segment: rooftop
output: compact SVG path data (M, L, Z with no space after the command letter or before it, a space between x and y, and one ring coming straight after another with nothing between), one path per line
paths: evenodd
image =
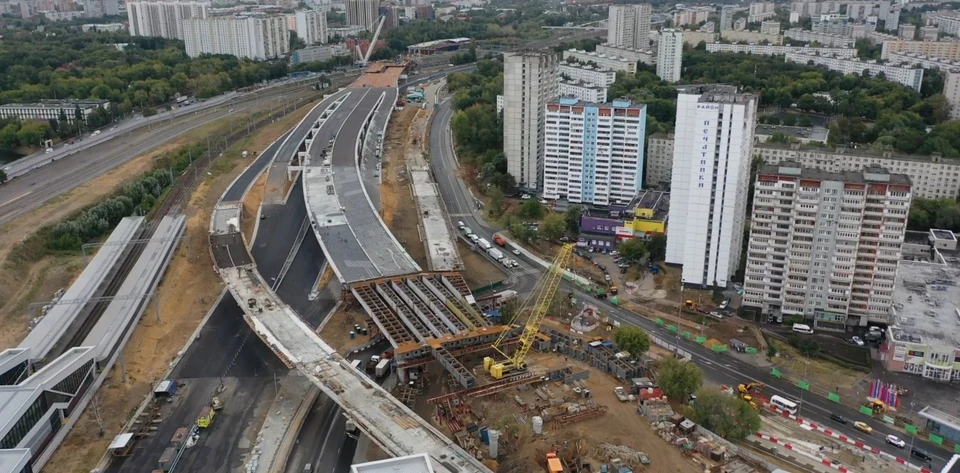
M942 424L948 425L957 430L960 430L960 418L954 415L945 412L930 406L926 406L918 412L918 415L926 419Z
M87 108L110 104L108 100L44 100L40 102L24 103L11 103L0 105L0 107L9 108L65 108L66 113L72 110L76 107Z
M795 162L786 161L776 165L762 165L757 174L776 175L783 175L805 179L825 181L836 181L850 183L859 183L882 182L897 185L912 186L911 181L907 175L889 173L887 169L874 165L865 167L863 171L853 171L833 172L825 171L820 169L803 167Z
M608 87L593 84L580 80L561 80L560 83L565 85L578 87L587 89L598 90L606 90Z
M641 103L637 103L627 100L615 100L611 102L601 104L580 100L574 97L564 97L555 102L547 105L557 105L567 107L594 107L604 109L614 108L617 109L630 109L641 110L647 107L646 105Z
M420 454L364 463L351 466L351 473L434 473L429 457L425 454Z
M602 67L595 67L591 65L579 63L571 63L563 62L565 63L560 63L560 67L566 67L578 69L605 73L614 72L613 70L608 68Z
M900 261L895 280L893 299L896 318L892 332L895 340L934 345L960 347L960 323L956 311L960 306L960 290L955 286L960 279L960 268L946 265L923 262Z
M781 133L798 138L802 139L822 142L826 141L829 131L827 128L819 127L802 127L775 125L758 124L755 129L755 135L772 135L775 133Z
M29 463L31 456L31 450L23 448L25 449L6 449L0 450L0 471L9 472L18 472L23 471Z
M767 142L755 144L755 148L770 149L792 149L804 152L831 154L845 154L853 156L861 156L885 159L910 160L921 162L945 162L960 165L960 159L946 158L939 154L925 155L910 155L895 153L888 151L873 151L866 148L854 148L838 147L832 149L796 143L790 143L788 144Z
M677 89L679 93L690 95L701 95L700 101L708 102L713 101L722 102L731 100L728 97L754 97L749 94L741 94L736 86L721 84L700 84L694 85L679 86Z

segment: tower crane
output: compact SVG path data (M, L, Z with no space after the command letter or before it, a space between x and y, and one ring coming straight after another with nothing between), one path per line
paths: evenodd
M525 324L524 329L519 338L518 346L512 355L506 354L501 348L505 342L508 331L503 331L492 346L504 360L498 362L492 357L484 357L484 368L496 379L502 379L506 373L522 370L526 368L524 360L535 342L536 336L562 280L566 265L570 258L574 248L574 244L564 244L548 270L538 281L534 289L521 307L526 307L530 302L535 300Z
M360 58L360 66L366 66L369 62L371 56L386 19L385 15L380 15L377 27L371 41L365 54L361 53L359 44L357 44L357 51Z

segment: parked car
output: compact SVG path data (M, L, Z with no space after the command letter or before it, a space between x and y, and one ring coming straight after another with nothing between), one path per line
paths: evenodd
M854 427L859 430L865 433L870 434L871 434L873 430L871 426L870 426L864 422L860 421L856 421L854 424Z
M710 311L708 315L715 318L720 319L724 318L723 317L721 313L717 311Z
M890 444L902 449L906 447L906 442L894 435L887 435L885 439L886 443Z
M522 200L528 200L532 197L528 194L525 193L520 196L521 201Z
M720 309L725 309L729 306L730 300L730 298L725 298L721 303L719 306Z
M850 342L856 345L861 347L865 345L865 342L858 336L853 336L850 340Z
M465 226L465 225L463 221L458 221L457 223L457 227L462 230Z

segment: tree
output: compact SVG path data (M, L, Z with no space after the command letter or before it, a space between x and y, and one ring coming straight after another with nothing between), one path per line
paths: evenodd
M718 285L718 283L715 279L713 283L712 293L711 297L714 303L719 303L724 300L724 295L722 289Z
M625 258L630 261L640 261L647 252L646 243L642 240L638 238L631 238L621 242L619 246L619 253Z
M578 205L571 205L564 214L568 233L579 233L579 226L580 218L582 214L582 208Z
M684 402L688 399L690 395L698 391L703 386L703 373L696 365L691 362L675 358L665 358L660 362L657 380L664 393L668 398Z
M794 126L796 123L796 116L792 114L788 114L783 117L782 124L785 126Z
M518 214L520 217L537 220L543 217L545 210L542 205L535 199L529 199L522 204Z
M539 226L539 231L543 236L549 240L555 241L563 237L566 231L567 223L563 214L551 213L546 216Z
M650 258L652 262L656 262L663 261L665 258L667 242L666 235L662 233L656 233L651 236L645 247L649 252Z
M791 136L785 133L777 131L773 133L767 141L773 143L778 143L787 144L791 142L792 140Z
M491 217L498 217L502 212L502 205L504 194L498 185L492 185L487 188L486 194L490 199L490 206L488 212Z
M758 431L762 425L758 411L750 406L747 402L713 388L707 388L698 391L696 400L687 407L686 414L692 421L730 441L734 442L743 440Z
M806 127L808 128L813 127L813 123L811 118L809 116L803 115L805 116L801 116L798 122L798 126L802 127Z
M628 352L635 357L646 353L650 347L650 339L648 335L642 328L634 326L620 326L614 332L614 341L617 347Z

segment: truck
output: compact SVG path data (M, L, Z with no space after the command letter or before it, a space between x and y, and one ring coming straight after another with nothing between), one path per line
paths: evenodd
M497 233L493 235L493 240L495 244L501 247L505 247L507 245L507 241L501 234Z
M504 257L503 253L498 249L494 248L491 248L487 250L488 254L493 258L498 261L501 261Z
M201 409L200 413L197 418L196 423L199 428L207 428L211 425L216 413L214 409L209 406L206 406Z
M487 240L483 238L479 238L477 242L479 246L485 250L488 250L492 248L492 245Z
M373 355L370 359L365 366L366 373L373 375L376 371L377 366L381 360L381 357L377 355Z
M391 372L391 360L387 359L381 359L376 366L375 371L375 377L378 379L383 378Z

